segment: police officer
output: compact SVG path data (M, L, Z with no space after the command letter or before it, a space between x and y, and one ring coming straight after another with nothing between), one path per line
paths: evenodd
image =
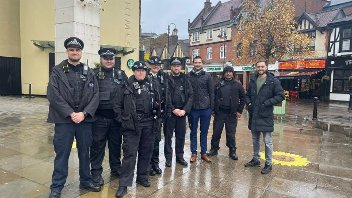
M127 79L125 72L115 65L115 60L116 50L112 48L103 48L98 51L100 58L101 66L95 69L96 78L97 78L99 86L99 99L100 99L98 108L96 112L96 120L93 126L93 141L90 152L91 170L92 180L102 186L104 183L102 176L102 170L103 172L102 163L104 158L105 152L106 141L108 141L109 153L109 160L111 175L114 176L119 177L120 173L121 163L120 159L121 155L121 149L122 137L120 129L121 129L121 124L114 119L116 114L113 112L112 99L116 94L122 94L116 92L118 86L122 86Z
M226 144L229 149L229 157L233 160L238 160L236 152L236 142L235 138L237 123L237 119L240 118L244 108L245 102L245 93L244 89L242 85L239 81L234 78L234 69L230 66L226 66L223 71L223 77L217 84L215 88L215 106L214 110L215 114L213 128L213 133L211 141L211 149L208 155L213 156L217 155L220 148L219 145L221 135L224 125L226 130Z
M155 140L153 153L150 165L150 175L153 176L156 174L160 174L163 172L162 171L159 167L159 145L161 138L161 130L162 124L164 127L164 132L165 130L165 124L164 120L165 116L167 99L167 80L168 76L161 68L162 61L161 61L160 57L156 56L151 56L148 62L149 66L148 76L158 85L161 98L161 113L162 113L161 117L157 120L158 122L155 126L153 130L155 133Z
M184 152L185 137L186 129L186 116L190 111L192 106L193 96L193 91L192 86L184 73L181 73L182 63L181 58L176 57L171 60L170 64L171 66L171 74L168 80L168 90L169 88L168 97L168 115L170 115L166 120L167 125L165 133L164 153L166 160L166 166L171 168L172 160L173 150L171 146L173 133L175 130L175 144L176 162L184 166L188 165L183 156Z
M147 75L147 67L144 61L136 61L133 66L132 69L134 73L128 80L125 86L121 90L123 94L118 94L114 103L114 108L118 115L117 119L121 121L123 130L123 152L124 156L122 163L121 173L119 183L119 187L116 193L116 197L123 197L127 192L127 186L132 186L137 155L138 152L137 173L137 177L136 182L145 187L150 187L148 170L153 150L154 138L153 126L158 116L160 116L160 101L158 92L154 82L148 79Z
M92 141L92 124L94 121L94 115L99 103L99 89L97 81L92 70L86 65L80 62L84 45L83 41L76 37L69 37L64 43L68 58L53 68L48 85L47 93L47 97L49 101L49 107L48 122L55 123L55 130L53 142L56 155L54 163L54 169L52 177L51 192L49 197L54 198L60 197L68 174L68 161L72 145L74 139L76 139L78 152L79 162L80 188L96 192L101 190L101 187L92 182L90 174L89 151Z

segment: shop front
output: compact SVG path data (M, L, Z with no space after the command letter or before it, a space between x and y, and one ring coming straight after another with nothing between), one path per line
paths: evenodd
M305 99L310 99L314 97L317 97L325 99L328 94L329 86L328 82L322 77L326 75L325 65L327 60L319 59L313 60L299 60L291 61L279 62L278 70L275 74L280 81L283 88L287 93L288 96L291 97Z
M331 73L331 77L330 75L331 80L330 93L330 100L343 101L349 101L350 97L350 93L352 93L352 55L347 55L349 56L329 57L328 58L327 63L327 67Z

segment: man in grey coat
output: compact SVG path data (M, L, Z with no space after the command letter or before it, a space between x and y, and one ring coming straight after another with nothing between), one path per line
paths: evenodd
M74 139L76 139L78 152L79 162L80 188L96 192L101 190L100 186L93 183L90 174L89 148L92 142L92 124L94 120L94 115L99 103L99 90L97 80L92 70L86 65L80 62L84 45L83 41L76 37L70 37L63 42L67 52L68 58L53 68L49 81L47 91L47 97L49 101L49 107L48 122L55 123L55 130L53 142L56 155L54 163L54 170L52 176L51 193L49 197L56 198L60 196L68 175L68 161L72 145Z
M256 167L260 166L260 158L259 154L260 144L260 133L263 133L263 137L265 145L265 158L266 160L265 165L261 172L263 174L268 174L272 169L272 154L273 150L272 137L272 133L274 130L274 122L273 107L284 100L283 89L279 80L275 78L273 74L269 73L266 61L260 61L256 63L256 77L250 80L247 92L247 103L249 114L249 121L248 128L252 131L253 149L253 159L249 162L245 164L245 167Z

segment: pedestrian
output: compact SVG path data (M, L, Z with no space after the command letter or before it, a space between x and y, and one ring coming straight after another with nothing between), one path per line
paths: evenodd
M210 156L214 156L218 154L218 150L220 149L219 144L221 137L222 131L225 124L226 131L226 145L229 149L229 157L233 160L238 160L238 157L236 153L237 148L236 145L236 134L237 120L241 117L245 104L245 92L241 82L234 78L234 70L232 66L226 66L223 71L223 75L222 79L218 82L215 88L215 106L214 111L215 113L213 125L213 133L211 141L211 149L208 155Z
M93 182L90 174L89 151L92 141L92 125L94 121L94 115L99 103L99 87L93 71L86 65L80 62L84 45L83 41L76 37L70 37L64 41L64 44L68 58L57 65L53 69L49 80L47 92L47 97L49 101L49 107L48 122L55 123L55 130L53 142L56 155L54 163L54 170L52 176L51 193L49 197L56 198L60 196L68 175L68 161L72 146L73 140L76 139L78 152L79 162L80 188L96 192L100 191L101 187Z
M158 119L153 130L155 134L154 148L153 153L150 164L150 175L153 176L157 174L161 174L163 172L162 171L159 166L159 145L161 138L161 131L162 125L165 133L165 129L166 103L167 103L166 99L167 91L168 91L167 86L167 82L168 76L161 68L162 61L161 61L160 57L156 56L151 56L149 60L148 61L149 67L148 72L148 76L158 87L158 91L160 94L161 104L161 115Z
M127 80L126 84L121 91L122 94L115 98L114 105L114 109L117 114L117 118L122 124L123 146L123 158L119 183L119 187L116 193L116 197L123 197L127 192L127 187L132 185L137 155L138 152L137 173L136 183L146 187L150 187L149 176L149 167L154 145L155 135L153 131L153 126L160 115L160 101L158 92L154 82L147 77L147 67L144 61L136 61L132 68L134 74Z
M172 136L175 131L175 144L176 162L184 166L188 166L188 163L184 159L184 149L186 129L186 115L189 114L192 106L193 96L193 91L192 86L189 81L186 75L181 72L182 67L182 63L181 58L176 57L170 60L171 70L171 74L168 80L168 109L166 123L167 127L165 132L164 153L166 161L165 164L167 167L171 167L172 163L172 157L173 153L172 144Z
M118 86L123 86L127 78L125 72L115 65L115 60L116 50L112 48L103 48L98 51L100 58L100 66L94 70L99 86L99 105L95 115L97 116L93 126L93 141L90 152L91 172L93 181L101 186L105 184L102 175L103 169L102 164L105 153L106 142L108 142L109 154L109 161L111 176L119 177L121 170L121 146L122 142L121 125L115 118L116 114L113 110L112 102L113 98L116 94L122 94L121 92L117 92Z
M251 131L252 135L253 147L253 159L244 165L247 167L260 167L260 157L259 153L260 147L260 135L262 132L265 146L265 165L261 172L263 174L268 174L272 169L272 156L273 148L272 137L272 133L274 130L274 118L273 111L274 105L278 104L284 100L284 92L281 85L279 80L275 78L273 74L268 72L268 69L266 61L260 61L256 63L256 76L250 80L248 87L247 94L247 103L249 115L248 127Z
M210 75L203 70L203 65L201 56L196 56L193 60L193 69L189 72L188 77L192 85L193 91L193 103L191 111L189 115L189 121L191 132L190 131L191 150L192 154L190 160L191 164L197 160L197 135L198 123L200 120L200 135L201 155L201 159L207 162L212 162L207 155L207 138L210 122L212 111L214 107L214 88L212 79Z

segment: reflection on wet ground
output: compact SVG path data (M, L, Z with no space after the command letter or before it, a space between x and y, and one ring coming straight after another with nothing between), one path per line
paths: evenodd
M161 144L160 165L163 170L162 175L151 177L151 187L145 188L134 184L128 191L128 197L245 197L352 197L352 139L343 134L327 132L313 128L307 121L288 116L283 120L276 121L274 136L274 150L299 155L310 161L309 166L288 166L274 165L272 173L268 175L261 175L260 168L245 168L243 164L251 159L252 150L251 135L247 127L246 115L239 122L236 134L239 160L235 161L229 159L226 144L226 138L223 134L218 157L212 157L213 162L209 164L199 160L195 163L185 168L175 163L175 158L171 168L166 167ZM0 97L0 197L48 197L54 158L55 154L52 147L53 125L46 123L48 104L45 98L38 98L30 99L26 98ZM78 163L77 150L73 149L70 157L67 184L62 193L62 197L114 197L118 183L118 179L110 177L107 156L104 161L104 178L106 183L102 191L98 193L86 192L79 189ZM189 130L186 135L185 159L190 159L189 136ZM210 129L208 139L209 145L212 133ZM290 159L287 157L278 157L278 159Z

